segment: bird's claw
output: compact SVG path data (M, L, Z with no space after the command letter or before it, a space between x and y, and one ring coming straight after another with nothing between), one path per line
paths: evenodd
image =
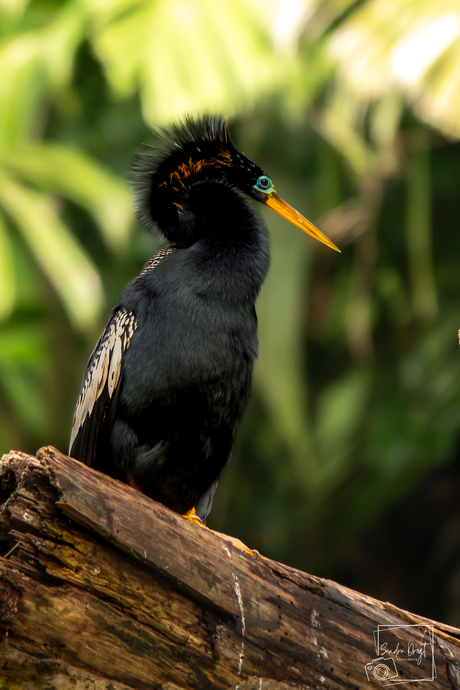
M217 535L223 539L232 543L234 547L239 549L251 555L252 556L256 556L260 555L258 551L250 549L240 540L220 532L212 530L204 524L202 520L198 517L196 513L195 508L193 508L182 516L186 519Z

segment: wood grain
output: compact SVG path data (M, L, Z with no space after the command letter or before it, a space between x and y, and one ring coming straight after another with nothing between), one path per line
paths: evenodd
M382 681L366 675L365 666L376 658L373 633L379 625L393 626L385 634L393 649L422 646L427 626L433 626L435 679L426 685L428 655L419 665L398 659L399 680L410 679L410 689L459 688L460 670L460 631L414 615L352 591L333 582L308 575L239 548L237 544L191 522L124 485L65 456L50 446L31 456L13 451L0 462L0 637L0 689L115 690L135 689L192 690L227 688L277 690L292 687L331 689L382 687Z

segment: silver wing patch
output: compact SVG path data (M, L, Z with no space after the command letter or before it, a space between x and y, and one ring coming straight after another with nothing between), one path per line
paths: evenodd
M95 405L107 385L109 401L112 397L120 380L122 358L124 353L129 347L131 339L137 327L137 322L133 313L122 307L116 311L107 325L98 341L89 361L81 392L76 405L73 421L70 443L70 451L79 432L83 427L87 418L91 416Z

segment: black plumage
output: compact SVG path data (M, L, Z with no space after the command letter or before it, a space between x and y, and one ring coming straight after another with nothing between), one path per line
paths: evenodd
M261 169L235 148L223 118L206 116L197 120L189 119L162 131L155 145L147 146L132 166L137 216L146 229L156 231L169 243L147 263L140 275L130 282L121 295L90 358L74 415L69 455L134 486L182 515L195 508L203 520L209 511L218 476L229 458L235 431L251 391L254 360L258 352L257 321L254 304L269 267L269 252L266 228L247 197L261 201L331 247L336 247L277 195L270 180Z

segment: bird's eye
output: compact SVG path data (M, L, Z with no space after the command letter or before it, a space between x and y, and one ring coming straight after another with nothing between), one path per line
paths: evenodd
M274 185L269 177L265 175L259 177L254 186L257 189L265 193L270 193L274 190Z

